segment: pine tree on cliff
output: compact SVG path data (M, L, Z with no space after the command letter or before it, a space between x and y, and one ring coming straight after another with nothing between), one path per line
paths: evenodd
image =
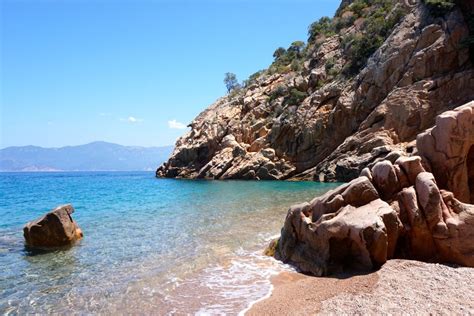
M229 73L229 72L225 74L224 82L226 86L227 90L228 94L229 93L233 90L238 87L239 84L238 83L237 76L233 73Z

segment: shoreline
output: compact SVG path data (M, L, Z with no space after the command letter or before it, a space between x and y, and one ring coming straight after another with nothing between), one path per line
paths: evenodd
M360 292L370 292L375 286L378 280L378 275L374 272L367 274L358 275L354 274L343 274L331 277L315 277L296 272L283 272L271 278L272 288L272 292L264 298L262 298L252 303L250 307L239 315L276 315L302 315L313 314L320 311L322 302L341 294L354 294Z
M270 283L271 282L269 291L268 292L266 295L256 300L251 302L247 307L238 313L238 316L243 316L248 314L248 312L252 310L256 304L257 304L270 298L272 295L274 291L275 287L273 284L273 282L271 280L273 278L270 278ZM281 274L285 272L280 273Z
M474 277L474 268L461 267L407 260L396 259L388 261L380 270L366 274L350 275L337 275L330 277L315 277L293 272L283 272L271 278L272 286L272 291L269 295L254 302L245 310L238 315L275 315L340 314L398 314L402 313L417 314L474 314L474 302L470 296L474 291L474 285L471 281Z
M5 308L14 313L62 313L73 310L83 313L124 313L136 311L155 313L237 314L257 299L269 295L272 285L269 278L290 268L262 253L265 246L278 235L280 224L290 206L324 192L328 187L313 182L296 184L284 182L247 182L179 183L173 180L156 182L150 175L137 176L133 173L118 177L112 173L99 177L94 173L79 177L72 173L66 173L58 179L39 172L37 177L16 175L1 177L7 199L0 209L2 229L8 239L0 242L6 256L0 256L0 263L4 268L0 274L0 287L9 290L0 294L0 313ZM44 214L52 200L63 200L56 205L69 202L77 205L74 218L83 230L85 237L78 246L63 252L49 252L43 255L33 256L24 251L24 238L21 225ZM42 188L54 185L54 192L45 196ZM37 289L54 289L53 295L45 294ZM30 274L42 274L42 279L28 278ZM110 233L118 237L110 239ZM60 299L68 294L68 300Z

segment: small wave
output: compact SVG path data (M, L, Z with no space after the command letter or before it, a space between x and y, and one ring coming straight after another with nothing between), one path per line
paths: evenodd
M295 271L291 267L275 260L275 259L262 255L258 252L251 252L240 249L234 253L227 263L214 265L204 269L201 273L180 283L176 288L176 292L166 298L168 303L172 303L179 310L194 310L196 315L242 314L250 308L255 302L267 297L271 294L273 287L270 281L271 277L285 271ZM195 306L183 306L183 302L185 302ZM190 299L194 301L190 303Z
M260 298L249 303L247 307L239 312L238 314L239 316L243 316L256 304L270 297L271 296L274 289L274 287L272 283L270 281L270 288L266 295Z
M280 237L280 234L275 234L271 232L267 232L269 233L258 233L257 235L257 239L261 242L265 244L268 243L271 241ZM267 245L263 245L265 246Z

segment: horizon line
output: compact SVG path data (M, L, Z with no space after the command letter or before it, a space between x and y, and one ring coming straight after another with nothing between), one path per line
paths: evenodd
M171 147L175 147L175 144L169 145L154 145L150 146L136 145L125 145L113 142L98 140L97 141L93 141L76 145L72 145L54 146L49 147L38 145L31 145L33 144L25 145L17 145L5 146L1 146L0 149L1 150L9 148L33 147L34 147L46 149L59 149L69 147L76 147L88 145L96 143L103 143L121 146L124 147L130 147L151 148L156 148Z

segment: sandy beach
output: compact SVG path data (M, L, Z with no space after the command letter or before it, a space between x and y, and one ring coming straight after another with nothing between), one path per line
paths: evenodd
M324 278L307 276L302 274L288 272L282 273L272 279L274 290L269 298L256 303L245 315L276 315L341 314L422 314L474 315L474 301L472 296L474 292L474 269L404 260L389 260L379 271L368 274L351 276L345 275Z

